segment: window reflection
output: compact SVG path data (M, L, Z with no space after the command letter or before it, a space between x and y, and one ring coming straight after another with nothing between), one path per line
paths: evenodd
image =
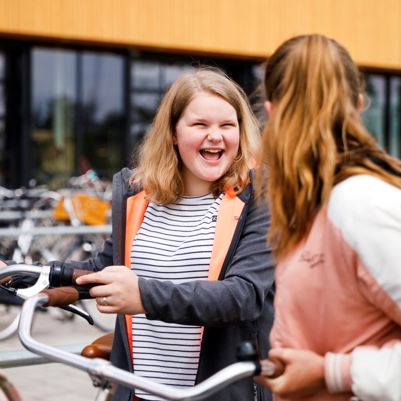
M160 67L159 63L150 61L135 61L131 69L131 75L132 83L134 88L149 89L154 89L158 91L160 88Z
M129 161L131 165L136 165L137 158L138 154L137 152L142 141L146 133L149 128L149 123L134 123L131 125L128 146Z
M0 53L0 80L4 79L5 75L5 57L3 53Z
M45 183L52 187L58 187L63 185L66 179L73 174L74 167L75 144L73 135L74 121L74 109L76 102L76 55L73 51L46 49L34 49L32 55L32 114L33 118L32 145L34 172L34 178L40 183Z
M389 146L389 150L392 155L396 157L401 158L401 105L401 77L392 77L390 81L390 129Z
M384 122L385 116L385 77L378 75L368 75L366 79L366 91L368 98L367 103L367 109L362 113L362 117L370 133L374 135L381 147L385 146Z
M144 136L149 128L161 99L168 87L182 74L192 71L193 67L189 64L179 62L152 60L143 60L133 59L131 65L131 124L128 143L130 146L131 154L136 155L136 151Z
M82 174L89 167L95 169L99 175L109 177L125 163L121 158L123 147L124 122L123 85L123 62L122 57L109 54L87 52L82 57L83 83L82 115L81 122L82 150L80 170Z
M102 53L35 48L32 55L32 112L33 120L32 143L34 171L36 180L40 183L45 183L54 188L62 187L71 176L84 173L89 168L93 168L102 176L110 177L124 162L121 158L123 143L124 128L123 119L123 58L117 55Z
M0 84L0 118L3 118L5 113L5 103L4 90L4 86L1 82Z
M160 97L160 95L156 93L150 93L136 92L132 97L133 117L135 122L138 121L144 121L151 122L152 120L158 105Z
M6 111L5 100L5 55L0 52L0 185L4 185L5 175L5 159L6 155L5 142L6 138L5 127L5 115Z
M185 73L188 73L193 71L193 69L190 65L186 66L180 65L166 65L163 69L163 89L165 90L181 75Z

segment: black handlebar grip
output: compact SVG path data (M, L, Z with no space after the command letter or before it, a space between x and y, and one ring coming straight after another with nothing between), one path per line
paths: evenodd
M244 341L239 344L237 348L237 360L240 361L247 361L254 362L255 364L255 370L254 374L258 376L261 372L261 367L259 361L259 354L257 348L257 346L255 342L248 341Z
M49 282L51 287L77 286L76 279L80 276L88 274L93 272L91 271L80 269L75 269L71 267L66 266L62 263L58 262L53 262L50 269ZM78 287L86 288L90 288L94 285L89 284L88 285L80 286Z
M261 374L270 378L274 378L279 376L283 373L285 368L283 363L276 359L268 359L260 360L259 354L258 352L256 343L247 341L247 342L241 342L237 348L237 360L242 361L248 361L255 362L256 367L255 370L255 375Z
M237 360L240 361L256 361L260 358L258 353L256 344L253 342L248 341L244 341L239 344L237 348Z

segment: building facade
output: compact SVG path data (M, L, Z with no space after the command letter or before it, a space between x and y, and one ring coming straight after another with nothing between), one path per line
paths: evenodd
M81 174L91 166L100 176L108 178L121 167L134 163L136 150L148 128L163 94L172 81L185 71L200 65L212 65L223 69L243 87L257 110L257 91L262 62L282 40L301 33L319 32L335 38L348 48L365 75L368 100L363 116L367 125L380 144L397 157L401 156L401 6L397 0L384 0L379 12L374 1L318 0L236 0L205 0L201 2L188 0L12 0L0 0L0 186L16 187L33 182L47 184L54 188L62 186L70 176Z

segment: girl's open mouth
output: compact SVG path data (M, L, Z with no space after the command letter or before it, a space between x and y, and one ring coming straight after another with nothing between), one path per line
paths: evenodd
M221 157L223 153L223 150L213 149L204 149L200 150L200 152L201 156L206 160L219 160Z

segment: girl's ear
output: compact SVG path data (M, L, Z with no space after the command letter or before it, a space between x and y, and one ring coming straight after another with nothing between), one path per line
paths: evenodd
M271 101L265 101L264 104L264 106L269 116L270 116L273 110L273 106Z
M177 145L176 133L174 130L172 138L173 140L173 144L176 145Z

